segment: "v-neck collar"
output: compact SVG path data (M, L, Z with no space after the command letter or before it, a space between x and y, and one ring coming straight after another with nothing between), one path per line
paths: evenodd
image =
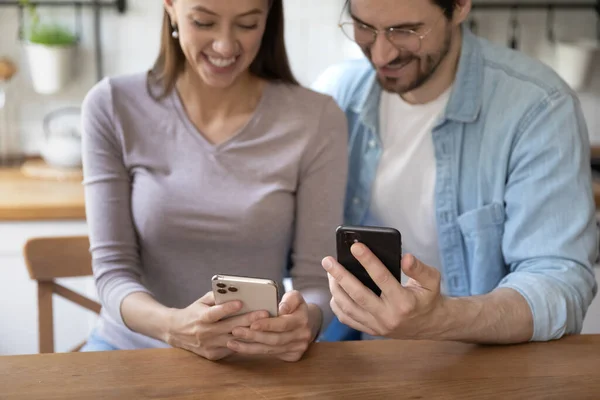
M222 151L238 140L244 133L256 125L268 99L273 85L271 82L267 81L264 85L260 100L248 121L229 138L221 143L215 144L211 143L206 137L194 124L189 117L186 111L179 93L175 87L172 91L170 97L173 106L179 118L187 132L194 136L199 143L208 151L213 153Z

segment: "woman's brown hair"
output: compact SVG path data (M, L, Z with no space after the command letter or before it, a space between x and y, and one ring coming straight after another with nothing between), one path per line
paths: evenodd
M255 58L249 68L250 72L256 76L271 81L275 81L295 85L299 85L290 68L284 40L284 16L282 0L270 0L270 8L260 48ZM162 86L162 96L166 95L173 90L179 75L183 72L187 61L178 40L173 39L171 23L168 13L164 10L161 38L161 43L159 55L149 75L150 79Z

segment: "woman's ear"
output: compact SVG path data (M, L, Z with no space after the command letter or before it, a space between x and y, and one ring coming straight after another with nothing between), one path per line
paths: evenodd
M174 6L175 0L163 0L164 6L165 9L169 16L172 25L177 24L176 21L176 15Z

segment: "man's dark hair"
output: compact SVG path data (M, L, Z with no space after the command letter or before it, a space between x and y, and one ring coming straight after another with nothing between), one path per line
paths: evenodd
M458 0L432 0L432 2L441 8L448 19L451 19L453 16L453 12L457 4ZM348 8L351 0L346 0L346 5L345 3L346 10L350 9Z
M453 12L457 4L457 0L432 0L434 4L435 4L441 8L448 19L451 19L453 15Z

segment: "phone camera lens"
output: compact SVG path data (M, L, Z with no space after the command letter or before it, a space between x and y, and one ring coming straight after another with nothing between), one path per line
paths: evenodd
M218 283L215 285L219 288L225 288L226 286L226 284L222 283Z
M235 287L230 287L227 289L231 292L236 292L239 290Z
M346 232L345 235L346 244L347 244L350 246L354 244L354 243L358 243L360 241L360 237L358 233L354 232Z
M217 292L221 294L225 294L228 292L224 289L218 289Z

